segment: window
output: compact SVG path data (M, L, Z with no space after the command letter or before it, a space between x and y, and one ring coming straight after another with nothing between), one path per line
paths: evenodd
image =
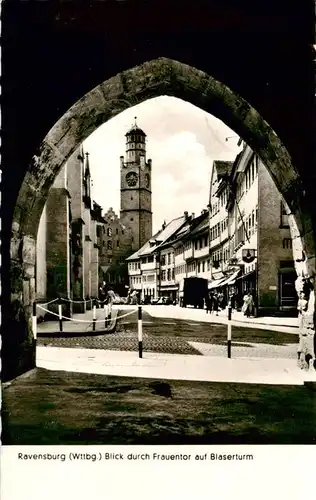
M283 238L283 248L286 249L292 249L292 239L290 238Z
M281 227L289 227L288 221L288 217L285 206L281 200Z
M164 269L162 272L162 281L165 281L166 279L166 272Z
M124 231L123 228L121 232L122 234L123 235L124 235Z
M172 254L168 253L168 265L172 264L171 263L171 255Z
M169 268L167 272L167 280L170 281L171 279L171 269Z
M166 263L166 258L165 260L166 255L165 254L161 256L161 264L163 267Z
M210 259L208 259L207 264L207 270L210 271L210 266L211 268L210 263Z
M117 240L116 243L116 247L119 248L119 240Z
M112 242L113 241L109 240L107 242L107 248L110 250L112 250Z
M172 280L176 279L175 278L175 272L173 268L172 270Z
M112 228L110 227L107 228L107 233L108 237L111 237L112 235Z
M205 261L203 261L202 266L202 271L204 274L205 270Z
M251 164L251 172L252 182L254 181L255 177L255 158L253 158L253 160Z
M201 264L199 261L198 266L198 273L200 273L201 269Z

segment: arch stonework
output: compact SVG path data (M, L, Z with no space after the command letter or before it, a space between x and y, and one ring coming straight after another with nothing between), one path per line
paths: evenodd
M47 134L32 159L24 178L17 200L13 218L11 244L11 296L12 316L18 324L19 341L11 341L18 346L20 369L34 363L33 344L31 325L31 309L35 294L35 256L36 236L39 222L49 189L60 169L77 147L82 142L101 125L127 108L140 103L150 98L164 95L173 96L187 101L222 120L248 143L253 150L258 154L268 169L291 214L291 229L295 242L294 247L295 259L299 262L298 269L310 274L315 272L315 244L312 222L308 209L310 201L288 152L277 135L257 111L239 95L206 73L195 68L171 59L159 58L123 72L105 81L90 91L74 104L59 120ZM24 362L25 352L30 352Z

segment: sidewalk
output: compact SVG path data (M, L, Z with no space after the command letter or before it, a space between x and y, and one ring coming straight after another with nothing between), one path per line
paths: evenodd
M288 359L246 358L230 359L223 357L216 357L151 353L143 353L143 359L139 358L136 352L98 350L99 349L80 349L48 347L38 346L36 366L50 370L122 376L180 380L262 384L287 385L302 385L307 381L316 381L316 372L307 372L299 369L296 364L296 360Z
M179 306L151 305L141 306L152 316L158 318L170 318L214 323L227 324L227 309L219 312L218 316L214 313L206 313L206 310L190 308L182 308ZM232 325L241 326L246 326L250 325L259 329L268 329L272 331L277 331L281 332L298 334L298 318L292 318L268 317L249 318L245 317L243 313L233 310L232 313ZM125 309L133 306L121 306Z
M73 333L80 333L93 332L93 311L91 310L82 313L74 314L71 320L63 320L63 332L59 332L59 321L56 316L56 321L45 321L37 324L37 332L39 336L51 333L58 333L62 334ZM96 309L96 319L95 332L110 332L115 328L118 312L118 308L114 307L113 306L112 311L111 319L107 327L105 327L105 317L103 309Z

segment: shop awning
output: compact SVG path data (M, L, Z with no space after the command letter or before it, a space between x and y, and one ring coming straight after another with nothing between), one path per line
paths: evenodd
M237 277L240 272L240 270L237 270L231 275L227 278L226 279L221 285L221 286L228 285L233 285L235 282Z
M243 279L250 278L248 277L254 276L256 275L256 271L254 270L253 270L249 272L240 276L237 278L238 280Z
M160 291L176 291L178 290L178 286L160 286Z
M221 279L214 280L208 283L208 289L212 289L222 285L221 284L225 281L225 278L219 278Z

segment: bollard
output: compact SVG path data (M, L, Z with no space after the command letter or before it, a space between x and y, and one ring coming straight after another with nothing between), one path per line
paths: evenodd
M63 330L63 326L62 309L62 299L59 299L58 307L59 321L59 329L61 333Z
M142 352L143 348L142 343L142 306L139 306L138 309L138 344L139 354L139 358L142 358Z
M36 305L36 301L33 302L33 307L32 324L33 335L35 342L37 338L37 322Z
M104 312L105 324L105 328L107 328L108 324L108 320L107 322L108 316L108 308L107 304L104 304L103 309L104 307Z
M112 301L110 300L108 304L108 318L111 319L112 307Z
M228 320L227 339L227 346L228 358L231 358L231 338L232 328L231 324L232 310L231 304L229 302L228 309Z
M96 301L94 301L93 306L93 331L95 331L96 327Z

